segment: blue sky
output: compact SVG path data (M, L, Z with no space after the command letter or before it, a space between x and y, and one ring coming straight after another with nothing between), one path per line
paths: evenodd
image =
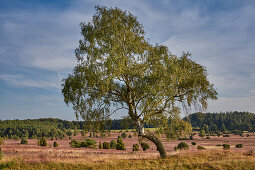
M120 8L128 11L135 15L142 24L151 43L158 43L166 45L172 53L179 55L184 51L192 53L192 59L202 64L208 69L209 79L214 84L219 94L217 101L209 102L208 112L231 111L246 111L255 112L255 29L255 1L251 0L161 0L153 0L77 0L70 1L64 0L0 0L0 119L25 119L30 118L53 117L71 120L76 119L73 111L65 105L61 91L61 80L70 72L75 65L74 49L78 46L78 42L81 38L79 22L90 21L95 12L94 5L101 5Z

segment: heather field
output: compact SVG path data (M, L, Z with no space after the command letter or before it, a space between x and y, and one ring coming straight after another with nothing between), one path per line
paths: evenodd
M123 141L126 147L126 151L111 149L74 148L70 147L69 143L73 139L79 140L83 140L84 136L77 135L72 137L72 139L66 137L62 139L55 140L47 139L48 146L37 146L37 139L28 139L28 144L24 145L20 144L20 140L5 140L3 145L1 146L4 156L0 163L0 168L15 169L160 169L188 169L192 168L197 169L255 169L255 135L250 133L248 138L244 133L244 137L230 134L230 137L217 137L210 136L211 139L201 138L197 135L195 135L193 140L184 140L182 141L189 145L189 150L175 151L173 148L183 140L178 140L167 141L162 137L163 142L168 154L168 159L160 159L159 154L153 144L147 141L150 145L150 150L142 151L141 146L139 151L133 152L132 149L133 144L138 143L137 135L136 137L133 132L126 132L127 134L132 136L132 138L125 138ZM97 145L100 142L109 142L114 139L116 140L121 133L115 131L109 136L104 138L86 137L97 141ZM230 144L230 150L223 150L222 144ZM197 150L198 145L205 147L205 150ZM59 147L53 147L54 140L58 142ZM243 144L243 148L236 148L236 144ZM196 142L196 145L192 145L191 142Z

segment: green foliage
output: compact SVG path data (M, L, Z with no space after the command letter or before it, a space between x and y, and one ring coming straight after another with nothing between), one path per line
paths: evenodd
M116 141L114 140L113 139L110 143L110 148L112 149L116 149Z
M3 157L3 153L2 155L1 147L0 149L0 161Z
M106 142L104 142L103 145L103 149L110 149L110 143Z
M230 145L228 144L223 144L223 149L225 150L229 150L230 149Z
M40 138L37 142L38 146L47 146L47 142L45 138Z
M89 148L96 148L96 141L92 139L87 139L84 141L73 140L69 143L72 148L78 148L82 147Z
M70 137L71 135L72 137L72 133L70 129L65 133Z
M77 126L75 126L74 131L74 136L77 136L78 132Z
M55 141L54 140L53 147L58 147L58 143Z
M96 6L96 12L90 22L81 23L81 33L83 37L79 42L79 46L75 51L77 61L77 65L73 70L72 74L69 74L67 78L63 80L62 91L65 103L72 106L77 117L80 116L86 121L93 130L101 130L105 128L105 124L111 114L120 109L127 109L131 124L135 125L137 130L143 131L144 124L150 124L159 129L160 133L166 133L167 137L178 136L182 132L187 133L191 128L188 122L180 120L180 102L184 108L190 108L194 105L206 110L208 99L217 99L217 93L212 85L207 79L206 68L191 60L189 53L183 53L181 57L178 57L169 52L168 47L161 45L151 45L145 36L145 32L142 26L132 14L117 8L109 8ZM111 106L115 106L117 108L111 113ZM173 123L168 123L170 118ZM176 128L182 127L181 131Z
M121 138L118 138L116 146L116 150L126 150L126 148Z
M198 145L197 148L199 150L205 150L205 147Z
M239 148L243 148L243 144L238 144L234 147Z
M124 140L127 136L127 135L125 132L121 134L121 136Z
M211 139L208 135L206 138L207 139Z
M230 137L230 135L223 135L223 137Z
M103 145L100 141L98 147L99 149L103 149Z
M129 133L128 138L132 138L132 135L130 134Z
M174 149L175 150L188 150L189 149L189 145L187 143L183 142L179 143Z
M4 139L0 137L0 144L1 146L4 142Z
M192 145L196 145L196 142L191 142Z
M28 144L28 141L25 139L21 139L20 145L21 144Z
M193 140L193 136L192 135L188 138L191 140Z
M205 130L200 130L199 135L202 139L205 135Z
M191 114L187 117L183 119L188 120L191 122L191 123L193 127L200 128L200 129L204 128L204 124L208 125L208 127L211 131L218 132L217 135L221 132L231 131L235 133L238 132L239 135L241 131L255 131L255 126L253 126L255 123L255 115L254 113L246 112L239 112L235 111L235 112L215 113L197 113Z
M133 151L139 151L139 145L137 144L133 144Z
M144 151L145 151L150 148L150 145L147 143L143 142L142 141L141 146L143 150Z

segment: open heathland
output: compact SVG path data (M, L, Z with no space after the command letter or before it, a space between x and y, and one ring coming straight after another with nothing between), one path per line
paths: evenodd
M222 168L225 169L238 167L242 169L250 169L255 168L255 136L252 132L247 137L246 133L242 136L230 134L229 137L217 137L210 136L210 139L200 138L197 133L193 138L193 140L176 140L166 141L164 137L161 138L168 154L167 159L160 159L155 146L149 141L143 140L150 145L150 148L145 151L140 147L139 151L133 152L133 144L138 144L138 137L132 132L124 132L128 135L133 137L122 139L127 150L88 148L83 147L79 148L72 148L69 143L74 139L79 140L84 140L84 136L78 135L71 138L70 140L68 136L62 139L54 140L47 139L48 146L38 146L37 139L27 139L28 144L24 145L20 144L20 140L7 139L1 146L4 157L0 162L0 168L19 169L74 169L85 168L102 169L117 169L121 168L128 169L146 169L150 168L154 169L163 168L173 168L178 169L187 168L218 169ZM100 137L91 137L87 134L86 138L95 140L98 146L99 142L110 142L117 139L123 132L111 132L110 136L102 138ZM189 146L189 150L180 150L174 151L174 149L180 142L186 142ZM223 144L231 145L229 150L223 150ZM197 145L204 147L206 150L198 150ZM236 144L243 144L242 148L236 148ZM55 140L58 143L58 147L53 147ZM196 142L196 145L192 145L191 142Z

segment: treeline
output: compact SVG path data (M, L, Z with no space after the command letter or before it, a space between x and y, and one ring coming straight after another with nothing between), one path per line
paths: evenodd
M70 129L73 129L84 130L86 125L84 121L68 121L59 119L47 118L43 118L42 119L38 119L16 120L3 120L5 121L0 120L0 137L3 137L12 139L27 138L48 137L57 137L61 138L67 135L70 133ZM128 124L127 125L127 120L122 119L124 120L114 120L110 121L110 130L116 130L121 129L134 128Z
M239 112L235 111L235 112L215 113L197 113L191 114L188 116L184 118L184 120L189 121L194 129L202 129L206 131L206 133L219 131L223 132L232 131L230 132L239 131L245 131L254 132L255 130L255 115L254 113L246 112Z
M13 120L0 120L0 137L11 138L11 139L26 138L49 137L57 137L61 138L67 135L70 134L70 129L77 129L80 131L84 131L86 125L84 121L68 121L59 119L47 118L43 118L41 119ZM195 113L188 116L183 119L189 121L194 129L201 130L205 130L206 133L213 132L247 131L254 132L255 130L255 114L247 112L227 112L225 113ZM126 119L121 119L119 120L112 120L109 124L110 130L128 129L134 128L129 124L130 121ZM153 127L149 125L145 125L145 127Z

